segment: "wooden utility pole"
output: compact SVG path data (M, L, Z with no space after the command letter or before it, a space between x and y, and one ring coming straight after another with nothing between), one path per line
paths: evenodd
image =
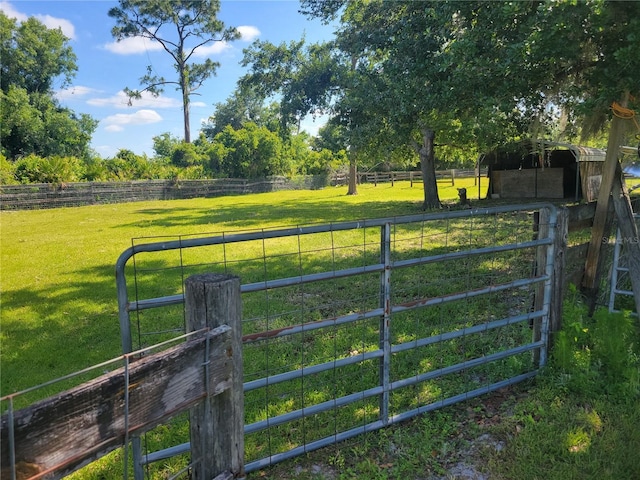
M190 413L191 449L193 468L192 478L196 480L210 480L216 478L244 478L244 412L241 313L240 282L238 277L219 274L201 274L189 277L185 282L185 312L188 331L218 327L225 324L231 327L231 346L226 355L232 363L230 383L232 387L217 396L210 395L200 404L192 408ZM212 368L207 363L203 361L203 369Z

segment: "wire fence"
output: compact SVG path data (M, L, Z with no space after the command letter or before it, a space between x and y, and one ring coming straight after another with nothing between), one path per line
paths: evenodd
M290 177L275 176L253 179L237 179L227 178L192 180L145 180L110 182L74 182L55 184L0 185L0 210L16 210L39 209L154 200L168 200L250 194L286 190L314 190L330 186L347 185L348 175L342 171L318 175L302 175ZM358 174L358 182L379 183L401 181L422 182L422 175L421 171L391 171L389 172L364 172ZM437 178L453 185L456 178L469 177L478 178L477 173L472 170L448 170L436 172Z

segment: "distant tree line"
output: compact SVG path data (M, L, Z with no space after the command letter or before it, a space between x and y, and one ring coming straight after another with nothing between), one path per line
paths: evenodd
M242 64L248 70L226 102L216 104L214 112L194 140L185 123L185 137L179 140L166 133L154 138L154 155L149 157L121 149L113 158L102 159L88 148L97 123L90 117L59 106L52 92L54 78L68 84L77 68L73 52L60 30L48 30L34 18L20 24L1 15L2 92L0 178L1 182L56 181L149 178L258 177L272 175L317 174L339 168L350 168L349 194L357 194L356 170L422 169L425 209L439 206L435 169L472 165L478 154L502 143L527 137L604 146L614 101L631 113L640 110L640 55L640 2L551 0L524 2L455 1L301 0L301 13L336 25L336 34L331 42L309 44L303 39L277 45L258 40L245 50ZM108 14L115 19L114 38L145 35L166 45L179 78L175 81L147 75L141 79L142 90L125 89L134 101L144 90L157 95L166 84L179 83L187 122L190 95L215 72L216 63L195 64L188 61L198 44L237 38L238 32L217 21L219 2L121 0ZM329 118L316 137L311 137L299 128L303 119L311 115ZM182 40L196 44L183 48Z

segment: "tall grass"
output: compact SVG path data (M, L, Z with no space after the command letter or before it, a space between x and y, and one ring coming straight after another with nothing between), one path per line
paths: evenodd
M612 314L603 309L596 312L592 319L587 316L587 308L575 288L569 292L564 305L564 328L557 336L549 367L514 410L495 431L508 440L507 447L491 459L490 465L497 478L538 478L561 479L571 478L609 480L640 478L640 463L637 456L640 448L640 324L627 312Z

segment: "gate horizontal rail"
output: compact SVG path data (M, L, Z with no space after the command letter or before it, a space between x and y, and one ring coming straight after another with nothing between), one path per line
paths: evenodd
M304 438L301 444L248 462L245 467L248 472L432 410L508 386L534 376L546 358L556 215L553 205L544 203L521 206L509 206L256 231L163 241L134 245L121 254L116 265L120 325L124 353L132 349L131 314L182 304L185 293L130 300L126 276L128 262L137 255L180 250L180 269L208 267L206 262L184 266L183 252L216 245L223 248L224 261L211 261L211 268L234 269L246 261L264 262L264 280L247 279L240 287L243 296L264 292L269 304L261 317L267 329L247 324L250 330L243 335L244 348L279 348L284 341L296 346L295 338L310 338L312 343L320 342L324 332L372 331L378 340L362 340L362 351L336 352L326 360L305 361L307 347L300 343L301 358L266 371L245 369L244 396L258 393L277 402L300 382L351 369L378 380L357 391L340 392L334 383L329 399L305 400L308 390L302 389L287 411L248 420L244 427L245 435L257 435L286 424L319 417L329 412L361 405L362 411L377 411L372 422L364 419L359 425L313 439ZM342 279L354 279L366 293L359 306L337 298L327 307L304 307L305 295L312 299L326 294L301 290L316 285L338 285ZM415 350L428 357L428 348L454 351L458 341L481 345L474 356L423 371L401 359ZM438 394L443 397L431 402L428 391L414 408L401 393L439 379L467 374L465 391ZM312 251L301 248L301 238L329 233L332 245L316 250L329 253L331 267L322 271L304 272L302 261ZM454 319L440 320L444 332L419 313L456 306L461 302L479 302L489 297L473 318L456 326ZM506 329L528 329L530 324L539 325L525 342L520 331L514 345L496 349L488 336ZM164 450L143 455L134 447L134 456L139 466L189 451L188 442ZM255 241L262 242L262 257L227 261L228 251ZM268 276L267 257L285 265L290 258L300 265L298 275ZM267 255L266 241L297 238L297 251ZM336 232L362 232L362 242L338 246L333 244ZM356 246L364 264L349 266L349 252L344 254L346 266L336 260L341 250ZM513 359L514 366L509 378L494 378L491 369ZM416 329L407 341L392 328L392 318L403 328L409 318ZM445 239L442 247L422 246L425 238L442 228ZM496 295L519 302L517 307L490 310ZM549 228L534 229L533 212L546 210ZM411 275L394 287L392 272L427 275L413 282ZM281 299L291 310L276 311L275 292L285 291ZM435 282L424 271L446 265ZM522 360L524 354L539 352L538 363ZM514 223L517 234L505 233L501 239L496 232L511 228L509 221ZM135 292L137 297L140 271L134 260ZM534 290L539 298L533 307L527 304ZM378 230L378 241L369 241L371 229ZM316 310L328 310L318 319L310 318ZM494 237L494 244L475 237ZM377 363L375 375L362 369L372 368ZM335 315L326 314L331 310L345 310ZM408 368L416 370L413 374L401 373ZM478 371L477 380L467 372ZM461 283L445 288L448 281ZM468 262L461 269L456 262ZM494 281L504 275L507 281ZM466 283L458 278L467 274ZM292 287L301 289L287 294Z

